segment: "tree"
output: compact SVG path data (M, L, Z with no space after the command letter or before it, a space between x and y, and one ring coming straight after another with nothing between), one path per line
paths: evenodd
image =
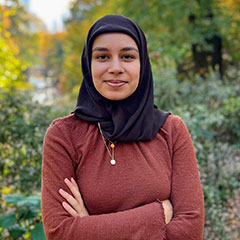
M86 36L91 25L99 18L106 14L112 13L114 7L114 2L109 0L97 1L99 0L83 1L75 0L71 2L70 11L70 16L65 20L66 32L67 37L64 45L65 59L64 65L65 69L61 79L60 86L63 92L74 94L74 98L77 95L82 78L81 63L81 56Z
M37 55L38 51L38 31L44 28L41 20L34 16L29 13L19 2L19 0L9 0L6 5L2 5L3 25L2 31L8 33L8 38L5 39L8 45L12 50L21 63L22 67L22 72L25 74L21 77L25 77L26 80L28 76L27 74L29 69L32 65L37 63L38 59Z
M149 47L153 62L162 66L171 64L178 69L178 73L183 73L185 77L196 70L199 74L203 75L210 70L212 65L216 69L222 70L222 55L227 55L231 63L238 67L238 61L233 61L238 57L233 53L234 58L230 57L230 52L236 51L237 47L233 45L229 49L225 46L230 46L229 41L234 36L238 35L239 40L239 24L238 12L240 8L234 1L225 1L232 2L227 4L228 8L226 9L224 4L218 0L212 0L210 1L204 0L184 1L170 0L159 1L155 0L150 1L138 0L130 2L125 0L121 0L118 12L128 16L136 20L146 31L149 42ZM235 25L229 21L230 17L234 19ZM228 66L226 59L224 59L225 66ZM231 25L235 26L234 32ZM235 10L230 11L230 7Z
M13 86L15 86L19 88L23 88L26 87L26 83L23 82L21 73L24 69L24 68L21 64L21 62L15 55L14 51L9 46L8 42L12 40L10 38L10 34L6 29L6 25L8 25L8 16L12 14L12 11L8 10L3 6L0 6L1 13L2 17L0 19L0 62L1 66L0 71L0 89L3 88L7 88Z
M49 77L51 78L52 83L54 86L59 88L61 79L63 78L64 72L64 68L65 54L64 47L66 40L66 34L65 32L61 32L53 34L52 34L47 31L43 31L39 32L39 46L40 70L42 75L45 79Z

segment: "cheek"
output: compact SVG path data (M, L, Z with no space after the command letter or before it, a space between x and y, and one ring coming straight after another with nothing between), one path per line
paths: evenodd
M99 83L100 73L98 67L97 68L96 64L93 63L91 66L91 71L93 83L95 88L97 88Z
M134 70L134 74L135 78L134 76L136 86L138 86L140 78L140 64L137 64L134 69L135 71Z
M102 64L96 63L92 63L91 68L91 70L93 81L98 81L100 78L101 80L101 78L105 72L105 66Z
M97 72L96 63L95 65L92 61L91 68L91 73L93 78L96 78Z

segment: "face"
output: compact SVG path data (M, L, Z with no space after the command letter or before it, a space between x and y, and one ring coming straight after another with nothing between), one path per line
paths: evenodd
M139 82L140 72L140 66L139 51L137 45L133 39L128 35L121 33L108 33L100 35L94 40L92 50L91 68L93 83L97 91L104 97L110 100L121 100L126 98L132 94L137 88Z

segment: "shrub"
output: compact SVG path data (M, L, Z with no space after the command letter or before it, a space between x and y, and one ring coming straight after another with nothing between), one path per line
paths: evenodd
M10 89L0 89L0 120L1 124L0 133L0 189L0 207L0 229L2 233L0 239L26 239L41 240L46 239L43 230L40 208L40 196L35 194L39 194L41 181L41 168L42 146L44 135L49 125L53 119L66 114L71 111L66 108L45 106L33 101L29 92L18 92L15 88Z
M213 239L238 239L231 236L240 234L229 230L231 227L227 210L228 203L234 196L236 190L240 188L240 110L240 86L227 82L223 82L214 75L205 80L198 78L193 79L192 82L180 82L174 79L173 72L170 71L171 78L164 80L160 76L155 84L159 86L156 90L160 100L161 96L165 96L164 101L159 101L158 104L163 110L169 110L174 114L181 116L188 127L190 131L194 144L199 166L201 180L205 198L205 212L206 214L204 239L210 240ZM174 96L167 96L174 89L173 82L175 85ZM165 71L163 77L169 75ZM239 220L235 219L235 222Z
M0 239L9 239L10 236L13 239L18 239L20 238L38 240L44 240L46 239L43 228L43 225L41 221L40 202L40 196L25 196L21 194L13 194L7 196L3 198L5 205L3 210L5 213L0 215L0 228L1 232Z
M20 191L21 193L30 194L34 191L39 190L41 182L40 178L41 172L41 161L42 145L45 132L51 121L55 118L60 115L59 110L49 106L44 106L32 101L31 96L26 92L18 92L14 89L9 90L0 90L0 120L1 124L0 133L0 173L1 188L3 193L7 193Z

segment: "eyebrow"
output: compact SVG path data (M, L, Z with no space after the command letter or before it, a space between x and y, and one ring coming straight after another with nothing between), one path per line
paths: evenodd
M124 48L123 48L119 51L122 52L129 51L133 50L137 52L139 52L138 49L137 49L133 47L126 47ZM97 47L93 49L92 52L99 51L111 51L107 48L101 47Z

